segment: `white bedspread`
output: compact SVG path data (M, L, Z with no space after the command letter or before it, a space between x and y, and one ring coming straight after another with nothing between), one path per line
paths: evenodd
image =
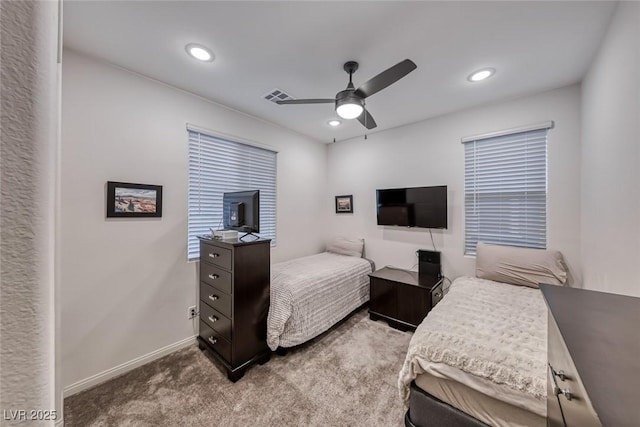
M322 253L275 264L271 268L271 299L267 325L267 342L272 351L279 347L291 347L307 341L327 330L355 309L369 300L369 274L372 270L370 262L366 259L329 253Z
M428 315L418 327L410 343L405 362L399 376L400 395L404 402L408 401L410 383L420 374L425 372L434 373L433 365L440 364L449 368L449 372L459 371L460 375L453 379L486 394L489 381L497 386L492 394L495 398L520 407L528 400L535 403L524 408L546 417L547 310L539 290L531 288L506 284L470 277L462 277L455 280L446 296ZM444 376L446 369L441 369L439 375ZM470 377L469 381L464 380L464 376ZM477 386L484 383L484 387Z

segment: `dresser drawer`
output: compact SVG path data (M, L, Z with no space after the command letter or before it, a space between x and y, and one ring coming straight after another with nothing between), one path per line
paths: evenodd
M232 319L232 300L230 295L215 288L201 281L200 286L200 300L228 317Z
M224 338L231 341L231 323L230 319L225 316L221 313L210 307L206 304L202 304L200 310L201 320L205 322L209 326L217 332Z
M232 257L231 250L224 248L203 243L201 246L200 262L208 262L228 270L231 270L232 262Z
M200 320L200 335L209 346L211 348L227 362L231 364L231 344L218 333L213 329L207 325L204 321Z
M548 320L548 357L549 363L548 382L549 394L547 399L556 399L561 409L566 427L599 427L601 424L594 410L581 380L556 324L551 314Z
M200 280L226 293L231 294L232 292L232 277L231 273L213 265L205 263L200 263Z

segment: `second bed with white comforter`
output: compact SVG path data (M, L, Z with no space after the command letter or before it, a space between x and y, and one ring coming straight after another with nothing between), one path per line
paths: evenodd
M303 343L323 333L357 308L369 300L369 275L372 271L372 263L366 259L326 252L272 265L271 282L271 298L267 324L267 343L272 350L282 347L292 347Z
M399 386L402 399L408 401L410 383L415 380L418 387L490 425L497 426L544 426L546 414L546 364L547 310L539 290L471 277L461 277L454 281L447 296L432 310L415 332L410 344L405 362L399 377Z

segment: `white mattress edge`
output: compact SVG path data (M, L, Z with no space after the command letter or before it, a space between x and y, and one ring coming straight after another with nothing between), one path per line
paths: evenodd
M421 364L425 372L436 377L455 381L486 395L520 408L524 409L544 417L547 415L546 400L539 400L528 394L519 392L505 385L498 384L490 380L473 375L456 368L443 363L428 362L423 360Z

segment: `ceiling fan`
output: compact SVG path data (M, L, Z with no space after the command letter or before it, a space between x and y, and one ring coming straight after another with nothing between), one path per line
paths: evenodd
M366 82L356 89L352 81L352 75L358 68L359 64L354 61L349 61L345 63L343 68L349 75L349 82L346 89L337 93L334 99L304 99L282 100L276 102L281 105L288 104L308 104L335 103L335 109L337 114L344 119L352 119L357 118L359 122L368 129L374 129L377 125L375 121L365 107L365 99L389 86L402 78L418 67L410 59L406 59L380 73Z

